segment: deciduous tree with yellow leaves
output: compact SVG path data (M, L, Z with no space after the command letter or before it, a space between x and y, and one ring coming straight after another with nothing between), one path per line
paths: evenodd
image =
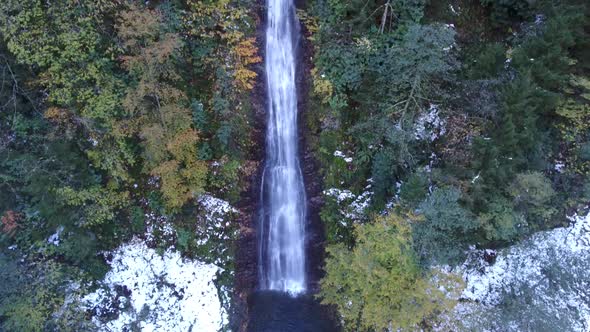
M127 116L119 125L129 129L129 135L139 137L143 151L143 172L158 177L162 194L168 208L177 209L197 194L203 191L207 172L207 167L205 162L197 158L197 145L199 138L197 131L192 126L192 114L186 94L178 87L181 77L176 63L178 54L182 41L178 33L167 31L162 13L157 10L134 5L120 15L116 29L125 53L120 59L134 81L127 90L126 98L123 103Z

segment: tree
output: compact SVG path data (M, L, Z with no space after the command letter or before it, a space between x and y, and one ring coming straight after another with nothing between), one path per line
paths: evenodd
M123 104L128 115L126 119L119 123L119 127L128 131L129 136L139 136L143 149L144 172L160 178L161 192L169 209L178 209L192 197L203 191L206 179L207 165L197 157L198 132L192 128L192 111L189 106L189 100L183 91L177 87L181 76L177 71L176 60L181 43L179 34L166 31L162 14L157 10L132 5L129 10L121 13L116 28L126 53L122 58L124 66L135 81L129 89Z
M473 64L469 69L469 76L474 79L490 79L498 77L499 74L505 63L506 55L505 47L499 43L494 43L492 44L486 45L482 52L478 54Z
M476 232L480 226L477 218L459 204L461 193L458 189L452 187L448 188L437 188L420 204L419 209L424 216L424 220L418 221L412 224L414 243L416 250L425 263L436 263L443 264L456 263L460 261L464 258L464 253L470 240Z
M478 215L478 219L482 226L486 240L491 242L495 241L502 242L507 242L515 239L519 232L519 228L525 226L526 222L521 214L515 211L514 212L514 207L509 200L501 196L492 197L487 203L484 212Z
M2 319L0 323L0 329L8 331L22 331L39 332L48 330L51 320L51 316L64 302L62 291L64 281L63 276L64 271L56 262L38 263L33 263L23 260L17 260L0 252L0 262L3 267L0 272L0 279L2 283L0 290L0 315Z
M419 324L432 319L440 312L452 308L453 304L437 287L430 283L430 276L421 273L412 248L411 228L403 217L392 211L386 216L378 218L371 223L355 226L356 243L352 251L339 244L326 248L329 255L326 262L326 275L321 281L321 291L319 295L323 304L335 305L344 321L346 331L380 331L415 328ZM441 276L441 285L448 290L457 281L448 276Z
M485 6L489 9L493 25L500 27L503 25L508 25L516 21L521 20L529 15L531 11L531 6L535 3L534 1L520 0L480 0L481 4Z
M565 86L569 78L572 67L577 61L572 58L574 48L582 46L587 36L584 31L584 8L577 6L557 6L549 9L550 19L537 27L536 35L527 36L523 43L513 51L513 66L522 74L529 73L536 84L549 91L558 92Z
M575 77L570 81L572 94L563 99L557 108L556 112L559 117L559 122L556 127L558 128L565 148L563 153L564 157L564 162L568 165L566 171L583 177L590 172L590 146L588 142L590 138L589 134L590 130L590 81L584 77Z
M423 172L415 172L403 183L400 189L400 196L401 200L410 206L415 207L427 196L428 192L428 187L429 183L427 175Z
M529 224L541 226L556 212L551 203L554 196L555 192L551 185L550 181L540 172L527 172L518 174L515 179L508 189L508 191L513 198L517 210L523 213L527 218Z
M259 42L253 36L259 19L254 13L257 5L250 0L232 1L201 1L189 0L183 19L185 23L184 30L190 37L187 45L191 53L189 57L193 59L194 72L192 79L201 89L204 98L200 98L206 106L209 120L206 132L209 139L208 146L212 146L216 157L221 158L223 154L242 157L252 144L248 110L252 109L250 104L244 101L248 99L257 77L256 65L262 61L258 51Z
M36 84L46 90L48 102L72 119L81 136L85 136L85 140L80 140L79 145L96 167L105 171L118 180L129 180L129 167L135 162L129 142L119 137L113 127L120 115L122 94L125 90L123 80L116 73L114 58L116 51L112 39L107 39L100 29L119 6L118 2L97 1L80 3L69 1L46 3L41 1L29 0L22 1L8 0L0 4L0 31L10 52L15 56L18 62L34 68L37 75ZM83 143L93 140L94 144Z
M77 226L88 227L99 225L114 220L118 211L129 205L129 193L118 191L118 188L112 184L112 185L105 188L99 185L79 190L69 187L58 188L55 192L65 205L80 208L80 219Z
M537 143L545 139L547 131L547 117L557 104L557 95L539 88L531 78L525 75L517 78L502 88L501 97L500 113L496 123L491 126L491 137L481 137L475 141L474 147L475 157L472 163L472 168L480 173L483 184L489 192L499 191L501 188L505 188L518 172L540 165L545 155L542 150L544 145Z
M407 26L407 31L400 39L390 43L384 40L377 39L369 50L358 50L363 63L354 65L358 66L342 76L349 77L355 71L363 70L358 75L360 79L354 87L351 104L358 105L356 110L348 110L342 116L349 116L355 121L348 131L356 143L357 154L370 155L372 172L376 186L377 201L381 201L391 190L396 180L402 178L411 171L418 162L429 155L424 147L415 137L415 120L429 110L431 101L443 95L441 87L444 83L449 81L457 64L451 50L454 43L454 30L438 25L421 25L416 24ZM373 147L382 147L378 151ZM359 113L360 109L367 110Z

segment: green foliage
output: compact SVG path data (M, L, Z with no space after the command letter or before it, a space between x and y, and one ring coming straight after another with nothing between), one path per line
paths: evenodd
M442 45L432 45L418 43L410 54L416 54L416 58L408 61L392 61L404 57L401 53L410 45L414 45L414 41L408 43L394 52L390 49L383 58L374 58L375 64L381 63L369 77L376 77L376 83L387 88L375 90L378 94L366 100L367 107L380 109L380 112L370 112L357 121L349 132L354 135L358 147L357 154L373 156L372 160L372 175L375 181L376 202L382 201L386 195L390 194L395 180L414 166L417 160L424 157L421 153L425 152L417 143L413 133L413 119L426 110L423 100L428 100L438 89L433 82L444 76L451 67L444 64L444 60L437 62L434 58L440 58L445 56L419 53L428 49L443 49ZM420 32L436 38L436 30L425 29ZM376 153L371 151L374 146L384 146ZM408 34L419 33L411 27ZM374 104L378 100L384 100L386 104ZM424 57L434 61L429 63ZM413 36L418 39L422 37Z
M494 25L499 26L507 25L523 19L530 15L531 11L531 6L535 1L523 0L480 0L481 4L487 7L490 11L491 21Z
M396 178L395 177L397 173L396 168L392 166L395 165L392 153L387 153L390 151L380 151L374 158L372 168L372 178L375 184L374 189L376 199L383 201L387 195L391 193L395 186L394 186Z
M495 188L500 188L511 180L517 172L531 167L538 163L542 155L541 151L542 145L537 144L544 139L544 132L547 125L546 117L556 106L557 96L540 88L526 76L520 77L510 83L501 91L502 96L501 109L498 122L494 127L491 138L478 139L475 144L476 157L473 163L474 170L480 170L483 181Z
M59 306L64 294L53 289L66 280L80 278L69 269L74 266L93 278L103 277L106 266L98 253L112 248L145 230L144 214L165 214L172 223L191 218L190 200L207 189L235 202L246 181L242 163L251 150L248 94L256 75L252 69L259 61L256 39L252 39L255 23L251 1L141 3L99 0L91 2L64 1L58 2L8 0L0 3L0 213L16 216L8 231L0 224L2 246L16 244L42 265L56 263L55 285L47 285L47 292L62 296L54 301L40 291L22 291L22 301L11 294L11 307L2 305L0 330L29 331L44 330L89 330L81 324L65 322L69 317L87 322L83 314L67 313ZM209 176L207 162L229 154L233 156L217 176ZM43 282L45 275L24 270L28 283ZM209 256L227 257L226 243L218 243L214 253L206 252ZM178 245L189 251L192 240L181 230ZM227 265L225 285L231 285L232 266ZM47 238L58 231L59 245L48 243ZM55 312L63 322L52 322L50 316ZM222 139L215 139L216 132L224 133Z
M354 232L353 227L343 220L343 217L338 202L333 198L328 198L320 211L320 217L325 228L326 237L327 243L334 244L339 243L343 244L347 247L352 247L354 240Z
M59 246L47 245L44 249L44 253L48 255L52 254L56 257L63 258L66 263L79 268L90 276L96 278L102 278L109 268L101 256L97 254L100 250L103 244L99 238L93 233L89 232L77 232L68 234L62 233ZM109 242L113 239L104 239Z
M447 304L418 263L456 262L467 244L502 244L551 225L554 214L588 200L589 143L588 130L588 23L585 7L539 2L539 23L523 22L531 13L531 3L521 0L481 1L498 31L478 34L484 18L461 11L460 17L470 21L452 27L437 23L424 9L425 1L314 0L302 16L315 50L304 55L313 62L311 86L319 107L314 109L312 131L321 132L317 148L326 186L360 192L372 176L373 212L394 196L396 180L402 182L399 202L405 208L417 209L423 215L409 223L395 214L356 227L343 218L340 205L328 198L321 212L331 246L322 293L324 301L337 307L350 331L423 327ZM253 0L160 2L4 0L0 5L0 173L0 215L12 215L15 226L2 235L2 244L14 244L40 260L32 265L1 258L3 288L0 292L0 329L22 331L59 329L47 324L63 302L62 283L74 274L65 268L75 266L97 278L106 268L95 254L145 230L144 213L166 213L177 230L176 244L185 254L227 258L227 246L235 239L236 224L225 225L214 232L225 235L202 247L195 239L211 230L206 218L195 225L190 200L206 190L236 202L255 166L242 163L254 146L250 94L260 69L259 43L254 37L258 20ZM441 117L466 125L458 141L471 163L440 157L446 148L444 139L432 143L415 138L415 121L433 104L440 105ZM500 89L485 87L483 94L498 96L498 109L475 120L462 103L472 97L454 93L472 82L493 81ZM441 175L430 179L416 170L433 163ZM467 79L455 76L460 56L467 65ZM59 247L47 244L47 237L62 228ZM230 284L232 261L225 261L224 283ZM339 149L354 158L350 164L332 154ZM567 165L562 173L552 171L556 158ZM479 51L473 64L463 47ZM427 196L429 181L439 188ZM85 330L68 326L60 330Z
M4 318L0 322L0 329L8 331L26 331L37 332L46 331L51 320L51 316L64 302L61 288L63 284L63 271L58 264L51 262L30 264L26 263L17 263L11 258L0 252L0 262L3 267L0 271L0 280L2 280L2 286L0 290L0 317Z
M128 201L124 194L101 186L101 178L89 163L84 154L73 140L78 134L76 130L67 126L67 118L60 118L58 122L47 121L47 115L40 112L41 105L29 79L34 76L23 66L16 65L10 55L2 53L2 71L5 75L2 92L13 91L2 95L0 137L9 138L0 145L0 193L0 210L2 214L13 213L17 225L13 232L2 239L3 246L14 244L26 249L26 254L51 260L56 259L68 265L75 265L94 275L103 275L105 264L95 254L116 241L113 237L103 237L100 242L97 238L107 220L113 220L120 207ZM60 229L60 246L49 245L46 239ZM90 220L96 221L93 225L85 224Z
M256 8L251 0L229 1L187 1L187 7L183 18L185 31L190 37L187 46L192 54L186 56L193 59L191 76L202 88L203 93L195 99L202 101L208 123L202 129L203 135L210 139L209 145L214 153L213 158L219 158L228 154L236 157L245 158L244 152L251 148L252 140L250 126L250 104L246 102L250 97L249 93L253 86L253 80L258 76L253 69L263 60L259 57L256 38L252 38L257 23L252 13Z
M469 241L480 226L478 220L459 204L461 193L457 188L436 188L433 192L418 208L424 216L424 220L416 222L412 226L415 248L422 259L427 263L435 262L441 264L457 263L464 259L464 251L468 248Z
M358 192L366 182L359 174L370 174L372 180L373 200L374 206L382 206L395 189L395 182L402 179L413 170L416 164L429 156L428 149L416 142L413 125L415 118L423 114L429 107L430 102L441 97L441 87L448 82L458 65L453 51L455 31L449 27L437 24L427 25L417 24L423 16L424 1L389 1L375 2L353 1L345 2L316 0L311 8L314 15L302 15L313 34L310 38L315 46L314 66L312 70L313 90L320 105L317 117L321 131L318 152L322 154L321 160L329 159L334 151L342 148L342 140L347 142L346 150L353 155L352 165L347 165L336 158L326 163L326 186L334 187L350 186L351 191ZM351 232L337 220L339 214L325 210L322 217L330 229L343 239L348 239ZM333 142L325 137L337 137L341 142Z
M140 208L136 206L132 206L134 207L130 207L130 215L132 231L134 233L139 233L145 230L145 220L144 211Z
M522 234L551 225L550 219L557 210L553 205L559 203L554 199L555 193L548 179L538 172L546 167L550 153L563 154L553 142L557 128L571 152L566 153L568 164L576 172L584 172L585 166L582 160L578 161L574 150L585 138L584 103L575 102L569 98L564 102L559 100L564 90L584 94L584 83L577 84L570 79L576 60L572 59L572 48L581 42L580 14L568 6L550 10L551 17L533 27L513 49L511 65L519 74L500 89L500 110L492 126L488 137L475 139L474 146L475 157L472 166L477 171L478 180L471 188L475 203L472 207L478 214L484 228L485 237L491 241L509 241ZM554 122L554 114L560 115L563 122ZM566 190L573 197L579 194L577 190ZM569 81L572 88L566 88Z
M199 130L200 131L202 131L206 129L206 125L208 121L208 116L206 112L205 113L204 105L200 102L196 100L192 100L191 105L192 115L193 121L195 128Z
M582 42L585 37L583 33L584 21L583 11L578 7L565 7L554 12L551 18L544 22L538 36L531 36L515 49L513 53L513 62L516 69L523 74L530 72L532 79L542 88L555 92L560 91L569 78L571 67L577 60L572 58L571 49Z
M421 0L379 1L372 0L368 1L355 0L349 1L344 1L328 0L326 1L317 1L315 10L319 13L322 20L326 22L330 30L339 31L351 31L357 34L361 34L366 31L377 31L382 24L386 29L383 31L390 31L393 29L402 29L408 24L420 21L423 16L423 7L427 1Z
M542 174L538 172L529 172L518 174L509 189L510 194L513 196L518 204L523 204L535 206L541 206L551 200L555 193L551 186L551 184L547 178Z
M391 212L388 216L376 219L372 223L355 226L356 243L354 248L350 250L341 245L330 246L327 250L330 255L326 262L326 276L321 281L321 291L319 295L323 303L335 305L344 321L346 331L384 331L390 329L410 329L426 320L433 319L436 313L452 308L453 303L434 286L429 283L428 276L423 276L417 264L413 253L410 227L404 218ZM452 277L441 283L448 287L452 284Z
M226 197L231 202L238 201L241 187L240 184L242 179L240 179L240 163L236 160L230 160L226 157L221 159L217 166L212 166L212 171L209 177L209 187L217 194L221 197Z
M495 241L510 241L514 239L518 236L519 228L526 226L526 221L523 216L514 211L513 206L510 201L502 197L495 197L490 201L488 202L486 210L481 214L478 217L484 231L485 239L492 242Z
M134 163L127 141L118 139L115 131L107 131L120 114L120 102L123 83L119 76L113 74L115 52L112 44L106 41L98 28L117 5L95 2L78 5L72 2L61 2L46 6L41 1L10 1L3 2L0 8L0 19L5 23L0 30L7 42L8 48L20 62L36 68L39 74L38 83L47 89L49 102L56 106L73 124L86 130L88 137L97 141L97 146L86 151L97 167L107 170L114 176L121 179L128 179L128 166ZM49 112L50 117L57 114Z
M542 173L536 172L519 173L508 189L509 193L514 199L517 210L523 213L527 216L527 220L529 224L535 223L539 229L556 211L551 204L555 194L550 182Z
M398 216L380 218L371 223L352 224L341 216L339 204L333 199L327 198L321 214L327 232L329 256L320 294L325 303L335 305L346 329L351 331L428 330L429 326L420 308L412 308L412 320L408 320L398 296L412 297L422 294L424 271L432 264L456 264L462 261L467 246L496 247L507 245L536 231L554 226L567 207L581 206L588 194L588 99L590 85L587 81L588 58L587 9L568 5L582 1L550 2L532 2L521 0L431 3L423 16L422 9L394 22L385 13L403 13L404 9L388 7L389 2L339 1L314 0L310 13L302 15L314 47L311 91L319 135L317 152L322 163L327 186L357 192L361 184L370 176L374 195L369 211L382 211L383 203L392 202L420 214L409 222L411 231L404 231ZM447 128L445 136L432 142L415 139L416 120L430 108L435 103ZM336 149L349 151L354 160L349 169L330 156ZM438 14L433 12L443 7L451 7L444 23L454 23L453 29L437 24ZM427 166L435 169L427 176L416 171ZM454 75L459 66L457 59L463 61L464 75ZM411 280L416 288L406 295L407 280ZM472 112L481 105L494 111ZM402 182L398 199L394 184ZM565 166L558 170L553 166L558 162ZM428 196L430 183L436 189ZM412 304L423 303L418 297ZM397 2L403 7L409 2Z
M81 219L79 225L85 227L95 226L107 222L112 221L116 215L116 211L128 206L128 193L122 193L112 190L113 191L106 190L98 186L77 191L70 187L59 188L56 193L67 205L81 207Z
M178 209L196 194L203 190L206 174L206 165L197 158L196 148L199 139L197 131L191 128L192 112L187 106L188 98L184 92L177 87L181 77L177 70L176 59L182 44L179 34L167 31L164 27L164 17L160 11L132 5L129 10L121 13L116 28L124 49L123 64L128 71L133 81L127 92L123 105L129 117L119 124L131 132L127 135L138 135L141 139L141 144L143 148L144 172L160 177L160 190L169 209Z
M506 52L504 46L499 43L491 43L493 44L486 45L482 52L478 54L469 70L469 76L474 79L488 79L498 77L504 65L506 58Z
M176 230L177 236L176 243L179 250L184 253L190 250L190 246L192 242L193 240L194 242L194 237L190 231L183 228L180 228Z
M376 187L376 201L382 201L386 194L390 194L396 177L398 178L411 167L423 151L417 143L413 133L413 119L428 109L427 102L440 93L440 86L450 75L456 64L454 58L448 51L454 43L454 32L450 29L440 26L431 26L411 25L401 40L376 52L370 53L364 82L355 101L372 111L362 114L349 131L355 136L359 154L373 154L372 169ZM377 153L371 152L372 147L384 145ZM370 94L366 92L373 85Z
M587 143L589 138L588 133L590 129L590 104L579 99L568 98L560 104L556 111L560 118L557 128L558 128L562 139L566 148L565 159L565 163L569 165L567 171L579 175L583 176L587 175L590 170L590 145ZM582 94L590 89L583 89Z
M400 197L402 201L412 207L416 207L428 194L428 190L429 182L427 174L420 172L415 172L403 183L400 189Z
M580 147L578 151L578 155L582 161L590 161L590 142L584 142Z

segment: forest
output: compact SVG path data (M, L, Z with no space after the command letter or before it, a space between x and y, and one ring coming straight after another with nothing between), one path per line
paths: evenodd
M471 301L463 295L470 285L461 274L472 253L486 250L487 260L571 224L567 216L588 214L590 187L590 6L583 0L312 0L296 2L302 49L298 56L307 89L300 90L300 132L317 165L317 181L322 188L320 217L326 255L316 298L335 315L342 331L583 331L590 328L590 238L578 256L555 259L558 263L542 268L543 277L579 295L581 302L554 317L554 309L535 301L533 288L504 295L502 301L467 318L456 315L458 305ZM123 314L100 313L85 303L109 273L113 252L136 240L160 255L176 251L181 259L217 266L215 284L222 309L230 316L217 329L243 331L240 285L240 240L252 232L252 198L263 161L261 152L264 133L259 106L264 104L264 0L171 0L149 1L117 0L2 0L0 6L0 331L106 331L105 324ZM158 315L137 309L124 331L149 330L141 323ZM134 310L120 299L134 295L124 287L116 288L120 309ZM224 206L211 213L211 202ZM523 319L517 312L525 310L532 315Z

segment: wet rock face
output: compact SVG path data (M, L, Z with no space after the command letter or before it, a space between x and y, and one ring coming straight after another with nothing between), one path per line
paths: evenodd
M258 261L257 232L253 220L255 214L253 211L248 213L243 213L240 218L240 236L236 243L237 247L235 262L235 274L232 307L232 311L230 315L230 327L232 331L245 331L249 321L249 310L247 300L257 287L258 281Z
M308 127L308 113L313 111L310 107L309 101L311 76L310 75L311 61L313 53L313 48L306 36L305 26L301 25L300 37L298 41L296 76L296 81L298 97L298 120L299 154L304 181L307 201L306 245L308 283L309 293L313 294L319 292L319 280L323 276L325 232L320 216L320 212L323 205L322 191L323 185L319 165L307 140L312 137L320 134L312 131ZM306 0L294 0L296 8L305 8Z
M266 126L266 93L263 66L253 68L259 78L256 82L250 100L252 111L249 119L253 127L251 137L253 141L252 150L248 152L248 158L258 164L257 170L249 179L250 184L246 191L242 192L240 200L237 204L239 215L237 219L239 226L239 235L236 242L235 261L235 282L233 292L232 311L230 315L230 326L232 331L245 331L248 323L248 307L247 300L249 295L256 289L258 280L258 254L256 224L256 220L260 202L260 195L259 191L265 153L264 149L265 139L264 135ZM257 46L261 53L264 52L264 24L259 24L257 28ZM264 1L259 1L259 8L257 12L258 21L264 21L265 13Z
M239 240L238 246L244 250L240 255L240 257L244 257L235 263L240 266L236 271L236 287L241 290L253 289L257 282L257 263L256 259L257 255L256 240L256 233L252 228L243 232L242 236Z
M315 159L309 149L308 145L304 143L302 154L302 170L306 189L307 205L306 237L308 282L309 292L316 293L319 289L318 282L322 275L322 269L324 262L324 246L325 238L323 225L319 215L323 202L321 191L322 185ZM307 129L303 128L299 130L304 131Z

